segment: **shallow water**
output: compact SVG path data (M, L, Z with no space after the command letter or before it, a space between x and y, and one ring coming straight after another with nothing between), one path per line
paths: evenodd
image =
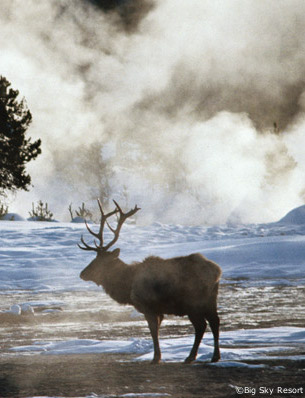
M0 320L1 324L0 333L1 356L14 355L21 355L10 351L10 348L22 345L29 345L39 341L53 341L75 339L118 339L134 337L150 338L146 322L141 314L136 313L132 306L122 306L116 303L101 290L86 290L70 292L45 292L35 293L31 291L9 292L1 295L1 303L0 310L6 311L13 305L17 304L22 305L27 303L34 309L34 313L17 315L4 312L0 313ZM263 328L275 326L295 326L304 327L305 321L304 305L305 301L305 286L295 281L291 284L268 286L247 286L243 283L227 281L221 285L219 295L219 312L222 330L232 330L246 328ZM192 334L194 330L186 317L171 317L165 317L159 335L164 338L172 338Z

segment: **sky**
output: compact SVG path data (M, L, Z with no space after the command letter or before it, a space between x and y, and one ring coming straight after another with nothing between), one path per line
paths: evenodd
M304 130L305 86L305 6L303 0L273 0L266 2L243 0L204 1L200 0L124 0L118 1L60 0L40 1L2 0L0 14L0 71L25 98L34 118L27 135L42 139L42 155L27 165L34 185L29 192L21 192L11 198L10 209L27 217L32 201L44 200L59 220L69 219L68 205L72 202L76 209L84 202L92 209L97 208L95 198L115 198L124 206L132 208L136 203L143 209L138 214L139 222L148 223L155 221L186 224L219 224L229 222L261 222L276 221L293 208L304 204L305 186Z

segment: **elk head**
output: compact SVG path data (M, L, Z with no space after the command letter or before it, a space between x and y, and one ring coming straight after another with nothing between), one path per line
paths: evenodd
M108 250L117 242L121 228L126 219L134 215L141 208L136 207L125 214L115 200L112 200L116 206L114 210L106 214L104 213L99 198L98 203L101 214L101 218L99 232L97 233L91 230L86 221L85 222L86 227L90 234L91 234L96 238L94 241L94 247L88 245L84 240L82 235L81 238L81 242L84 246L78 245L82 250L97 252L97 257L81 272L80 277L86 281L92 281L98 284L101 284L101 266L110 266L117 261L120 253L120 249L116 249L112 251ZM104 242L104 229L106 223L108 227L114 235L113 239L105 245ZM118 219L116 228L114 228L108 223L107 219L114 215L118 215ZM95 240L98 239L99 243Z

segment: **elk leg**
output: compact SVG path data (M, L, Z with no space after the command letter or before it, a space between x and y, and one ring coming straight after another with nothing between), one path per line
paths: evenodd
M156 364L160 362L161 358L161 353L159 344L159 340L158 336L159 332L159 328L163 319L163 315L157 316L159 315L151 314L144 314L148 324L153 341L154 347L154 355L153 359L151 363Z
M214 351L213 356L211 362L216 362L220 359L219 340L219 325L220 323L219 318L217 312L216 312L208 316L207 317L211 330L213 334L214 340Z
M194 327L195 331L195 338L193 346L189 355L185 360L185 363L189 363L193 362L196 358L199 346L201 342L203 336L206 329L207 324L205 320L202 316L195 316L189 315L189 318Z

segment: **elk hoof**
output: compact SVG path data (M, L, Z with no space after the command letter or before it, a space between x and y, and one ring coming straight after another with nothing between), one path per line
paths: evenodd
M155 360L155 358L149 363L153 365L161 363L160 362L160 358L156 358Z
M195 361L195 358L191 357L187 357L184 362L185 364L189 364Z
M218 362L220 358L220 356L218 355L214 356L213 356L211 360L212 363Z

